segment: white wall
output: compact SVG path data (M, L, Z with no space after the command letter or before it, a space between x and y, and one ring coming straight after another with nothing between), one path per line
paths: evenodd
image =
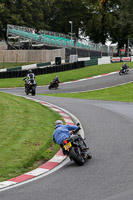
M108 64L111 63L110 58L111 57L101 57L103 58L98 58L98 65L104 64Z
M81 58L78 58L78 61L83 61L90 60L90 57L85 57Z

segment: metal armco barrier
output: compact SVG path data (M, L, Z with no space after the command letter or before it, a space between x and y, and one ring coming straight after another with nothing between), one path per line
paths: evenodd
M85 65L84 61L80 61L78 62L70 63L58 65L53 65L42 68L38 68L40 67L33 69L32 70L35 75L39 75L44 74L54 73L70 70L81 68L86 66ZM14 71L10 70L12 71L0 72L0 79L5 78L13 78L22 77L26 76L26 75L28 71L29 70L20 70Z

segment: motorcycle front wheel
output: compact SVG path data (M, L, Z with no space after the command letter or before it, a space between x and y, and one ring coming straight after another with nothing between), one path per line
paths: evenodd
M57 89L58 87L57 83L56 85L55 83L54 88Z
M27 96L29 93L29 91L27 87L25 87L25 92Z
M83 155L79 154L78 147L72 147L69 152L69 155L70 157L77 165L82 166L84 164L85 160L82 156Z
M36 89L35 86L32 86L32 95L33 97L36 93Z
M119 75L122 75L122 73L123 72L119 71Z
M128 70L126 70L125 73L128 74Z
M55 88L56 90L59 86L57 83L55 86Z
M48 87L49 91L51 88L50 84Z

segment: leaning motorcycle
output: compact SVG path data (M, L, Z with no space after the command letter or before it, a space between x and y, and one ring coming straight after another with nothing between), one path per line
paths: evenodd
M30 92L31 93L33 97L36 93L36 88L37 84L34 79L28 80L26 78L22 79L25 81L24 87L25 85L25 92L27 96Z
M48 87L49 91L51 89L57 89L59 86L59 82L57 81L51 81Z
M119 75L126 74L128 73L129 69L129 67L128 67L124 69L123 70L122 66L119 72Z
M85 162L87 159L91 159L92 157L91 153L84 140L79 134L75 135L80 129L80 128L79 126L76 130L72 131L72 133L71 137L70 137L66 139L61 143L61 147L64 155L66 155L71 159L69 160L73 160L78 166L82 166Z

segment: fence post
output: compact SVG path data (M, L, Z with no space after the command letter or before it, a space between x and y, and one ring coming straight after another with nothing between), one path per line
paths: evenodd
M16 50L16 63L18 63L18 54Z
M5 65L5 55L3 55L3 69Z
M101 47L101 58L102 56L102 45Z

